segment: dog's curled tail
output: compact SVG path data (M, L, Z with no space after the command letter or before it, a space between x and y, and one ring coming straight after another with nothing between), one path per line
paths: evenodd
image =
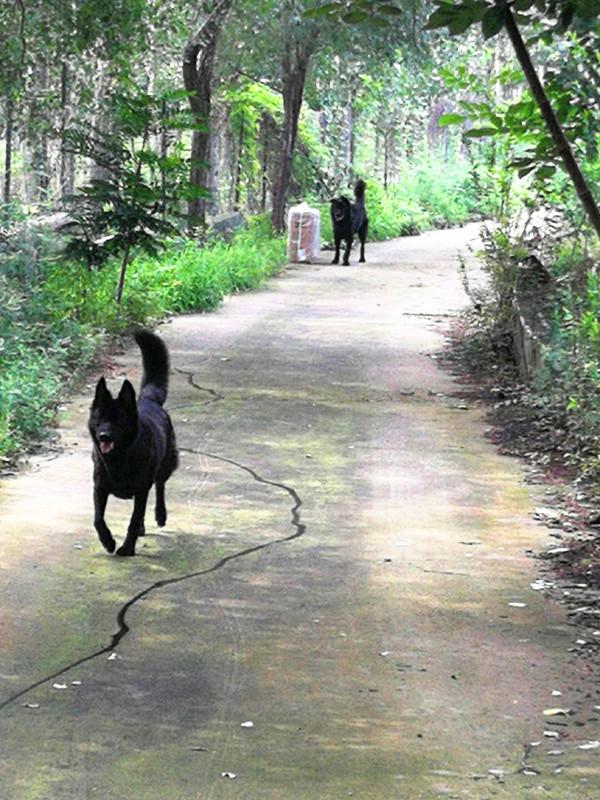
M140 329L135 332L134 337L142 353L143 370L140 397L150 399L163 406L167 396L169 372L169 358L166 346L158 336L146 329Z
M366 185L365 180L360 179L355 184L354 193L356 200L364 200Z

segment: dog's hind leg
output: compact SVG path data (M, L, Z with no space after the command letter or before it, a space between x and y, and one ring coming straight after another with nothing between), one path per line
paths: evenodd
M365 255L365 245L367 236L368 228L368 222L366 221L359 231L360 245L360 255L359 262L362 263L366 262Z
M335 254L333 259L331 263L334 264L338 264L339 262L340 252L341 242L341 238L336 237L335 240Z
M137 493L134 497L134 507L131 519L128 528L127 535L123 544L115 553L119 556L133 556L135 553L135 547L136 541L139 536L144 534L144 520L149 490L149 488Z
M104 518L108 498L108 494L103 487L97 486L94 490L94 507L95 511L94 522L94 526L101 542L105 549L110 553L114 552L115 548L115 541L110 530L106 524Z
M165 483L157 481L155 485L156 500L155 511L155 519L158 526L162 528L165 524L167 519L167 512L165 502Z
M349 265L349 257L352 246L353 241L352 236L345 241L347 242L342 263L345 267Z

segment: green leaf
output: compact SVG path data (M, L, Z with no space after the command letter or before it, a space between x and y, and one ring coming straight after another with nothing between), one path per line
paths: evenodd
M497 135L499 132L497 128L489 127L483 127L485 128L471 129L463 133L463 135L468 138L482 138L488 136Z
M463 33L472 25L476 22L472 14L467 10L461 13L453 15L454 16L447 26L449 31L453 35L458 35Z
M575 14L582 19L587 20L595 20L600 14L600 9L598 4L598 0L575 0Z
M366 20L369 16L366 12L358 10L355 10L343 15L342 19L347 23L352 24L362 22Z
M443 114L438 118L437 123L439 127L445 127L450 125L461 124L465 121L466 118L463 115L453 112Z
M535 165L530 165L519 169L518 173L519 177L524 177L529 174L535 169Z
M486 40L493 37L501 30L504 25L505 19L505 8L502 6L495 6L486 12L482 20L482 30L484 37Z
M447 26L454 16L453 7L446 3L442 4L429 18L424 28L426 30L431 30Z
M387 15L398 16L402 16L403 13L401 9L391 4L387 3L378 7L378 11L382 13Z
M304 17L311 18L327 16L338 13L338 14L342 11L343 7L340 3L328 3L319 7L306 10L303 14Z

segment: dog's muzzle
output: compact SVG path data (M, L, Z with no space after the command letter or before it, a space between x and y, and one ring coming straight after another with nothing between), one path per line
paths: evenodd
M114 447L114 443L111 437L108 433L102 432L97 435L98 448L102 454L106 454L110 452Z

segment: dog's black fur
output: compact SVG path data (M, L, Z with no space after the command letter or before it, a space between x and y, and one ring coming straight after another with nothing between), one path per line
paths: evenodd
M115 554L121 556L134 556L137 537L145 535L144 518L149 491L154 483L156 495L155 518L158 526L164 526L167 518L164 495L165 483L179 464L174 431L169 415L162 407L167 396L169 367L169 358L166 346L159 337L147 330L139 330L134 337L141 351L144 371L138 400L131 382L125 380L116 399L110 394L103 376L98 382L89 417L88 426L93 442L95 527L102 544L109 553L115 551L115 541L104 519L108 496L134 499L134 507L125 540Z
M358 180L354 188L355 202L351 203L349 199L343 196L331 200L331 215L335 247L335 254L332 264L339 264L340 248L343 239L346 243L342 265L349 265L349 257L354 237L357 233L361 244L359 262L365 262L364 248L368 230L368 219L364 203L366 185L363 180Z

